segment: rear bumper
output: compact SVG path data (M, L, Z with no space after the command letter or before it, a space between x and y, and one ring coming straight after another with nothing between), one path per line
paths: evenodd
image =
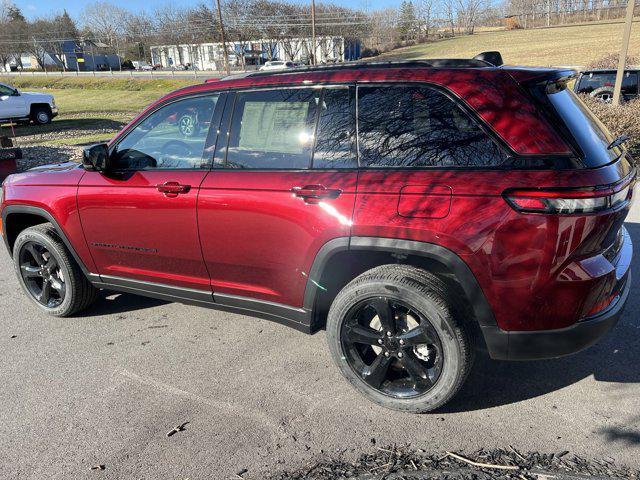
M485 326L481 327L490 356L494 359L501 360L530 360L555 358L576 353L593 345L608 332L618 321L624 309L628 298L631 285L631 279L630 266L632 254L632 246L628 233L624 230L625 240L616 264L616 273L619 283L622 287L619 294L609 307L595 315L585 318L566 328L547 330L523 331L505 331L496 326Z

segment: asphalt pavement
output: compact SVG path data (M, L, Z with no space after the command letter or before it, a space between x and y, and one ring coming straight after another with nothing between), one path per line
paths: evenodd
M388 411L365 400L348 386L331 362L323 332L310 336L269 321L122 294L106 294L83 316L65 319L47 317L27 301L17 282L7 253L0 252L0 477L9 479L142 478L184 479L231 478L245 469L244 478L255 479L283 470L294 469L325 456L349 459L383 445L408 443L428 451L472 451L476 449L513 446L521 451L570 452L590 458L609 458L632 467L640 468L640 298L637 285L640 280L640 255L636 254L632 268L635 282L624 316L612 332L598 345L573 357L548 361L516 363L496 362L481 358L461 394L443 410L434 414L412 415ZM637 201L627 225L636 246L640 246L640 208ZM167 432L184 423L183 430L167 437ZM105 470L90 470L101 464Z

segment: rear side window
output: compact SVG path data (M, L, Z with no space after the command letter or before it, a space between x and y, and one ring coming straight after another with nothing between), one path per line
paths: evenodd
M320 106L319 121L317 129L317 137L313 160L313 168L322 169L357 168L356 146L355 145L356 131L355 88L325 88Z
M237 94L232 120L226 163L227 168L280 169L305 169L310 167L317 108L320 102L321 90L307 89L279 89L266 91L242 92Z
M435 89L423 86L375 86L377 87L358 87L358 134L361 167L490 167L505 164L506 156L469 115L444 94Z

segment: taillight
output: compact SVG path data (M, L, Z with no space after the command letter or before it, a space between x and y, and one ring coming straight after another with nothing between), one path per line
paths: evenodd
M613 186L570 189L561 188L539 189L512 189L504 191L504 197L511 206L518 211L526 213L566 214L591 213L619 207L630 199L632 192L632 183L629 182Z

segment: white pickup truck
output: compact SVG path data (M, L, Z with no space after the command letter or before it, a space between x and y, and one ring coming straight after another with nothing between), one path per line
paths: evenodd
M8 121L27 122L31 121L35 124L43 125L50 123L53 118L58 115L58 109L52 95L32 92L22 92L17 89L5 84L0 83L0 124Z

